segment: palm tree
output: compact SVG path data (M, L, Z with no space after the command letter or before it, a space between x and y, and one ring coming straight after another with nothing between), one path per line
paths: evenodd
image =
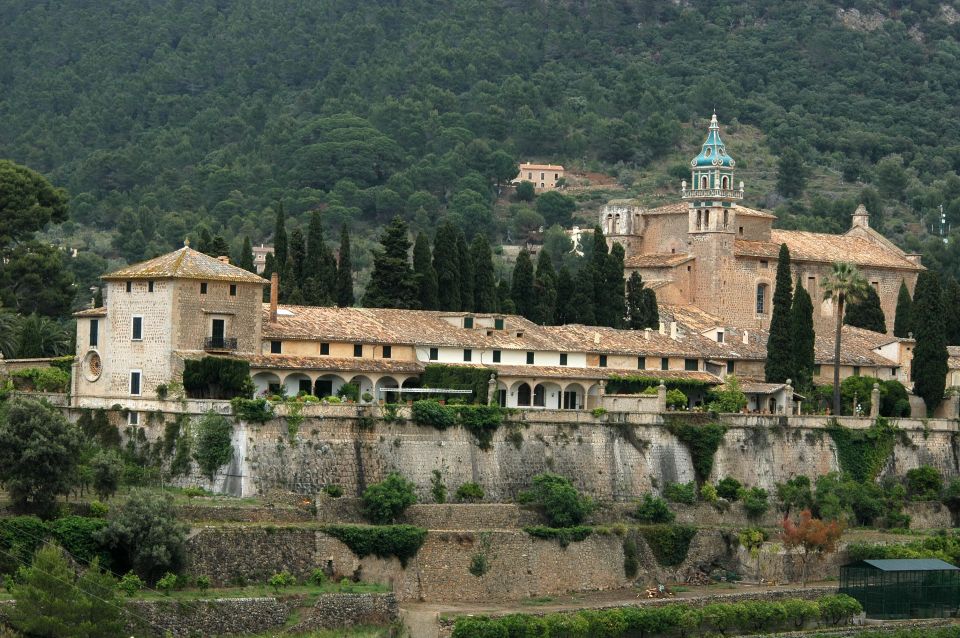
M13 358L19 346L19 337L20 329L18 316L4 309L0 309L0 354L5 358Z
M840 376L841 331L843 320L845 303L856 303L865 297L869 285L855 265L845 262L833 263L832 271L823 283L825 300L836 299L836 324L834 362L833 413L839 416L841 411Z
M55 320L47 317L34 314L21 318L17 357L22 358L35 358L54 357L66 355L72 350L71 334L62 324Z

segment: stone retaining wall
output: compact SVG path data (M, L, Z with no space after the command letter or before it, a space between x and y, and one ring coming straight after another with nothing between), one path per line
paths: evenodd
M359 625L388 625L396 620L400 614L396 598L393 594L328 594L321 597L311 609L301 611L301 620L289 632L296 632Z

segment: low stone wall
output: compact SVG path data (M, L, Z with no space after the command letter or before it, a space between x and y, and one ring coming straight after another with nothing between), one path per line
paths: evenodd
M264 506L260 507L229 506L192 504L190 505L179 505L175 507L177 517L182 520L194 522L243 522L250 523L273 522L284 523L307 522L315 520L314 513L306 509Z
M151 600L127 601L125 608L132 617L128 629L133 632L142 632L148 635L164 636L167 631L174 636L211 636L227 634L246 634L259 633L281 627L285 624L291 609L276 598L249 598L181 601Z
M192 529L187 541L187 563L186 572L194 576L206 575L217 586L265 583L270 576L281 571L287 571L301 579L308 577L316 567L321 566L316 555L316 530L303 527L281 526L205 526Z
M910 529L933 529L950 528L955 526L954 522L955 518L947 506L938 502L917 502L905 504L904 513L911 516Z
M289 630L295 632L361 625L388 625L398 619L399 609L396 598L393 594L328 594L321 597L311 609L301 611L301 621Z

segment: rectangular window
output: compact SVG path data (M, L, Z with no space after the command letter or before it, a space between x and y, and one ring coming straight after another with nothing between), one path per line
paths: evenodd
M541 180L544 180L545 178L545 173L543 172L541 172L540 177Z
M504 328L504 319L502 318L495 318L494 322L494 326L496 330L503 330Z
M895 376L897 371L898 370L894 367L895 368L890 368L890 372L891 376Z
M669 370L669 358L665 357L661 357L661 370Z
M816 364L814 365L813 374L815 376L820 376L821 374L821 366L820 364Z
M200 294L204 295L207 294L207 283L205 282L201 282L200 287Z
M273 354L280 354L282 351L282 341L278 340L274 340L270 342L270 352Z
M134 396L139 396L141 393L141 376L142 374L140 370L135 370L130 372L130 382L129 386L130 390L130 394Z
M236 296L237 292L237 285L232 283L229 287L229 295L232 296Z
M464 317L463 320L463 327L466 329L472 329L473 327L474 321L473 317Z
M562 366L566 366L568 357L567 353L560 353L559 358L559 364Z
M320 354L323 355L329 355L330 351L330 344L328 343L321 343L320 346Z
M733 374L734 372L735 367L735 363L733 360L729 360L728 362L727 360L726 370L727 374Z
M356 357L362 357L363 355L363 348L362 344L354 344L353 349L353 356Z
M137 341L142 340L143 334L143 316L132 316L132 340Z
M468 362L472 361L472 350L470 349L464 349L463 354L463 360L464 362Z
M95 319L90 320L89 333L89 346L94 347L98 346L99 320Z
M499 350L494 350L492 354L494 363L500 363L501 361L501 351Z
M152 293L153 291L154 293L154 281L150 280L152 281L148 281L148 292Z
M599 367L607 367L607 355L600 355L599 358Z
M128 425L135 426L139 425L139 413L135 411L129 411L128 414Z
M854 366L853 369L853 375L856 376L860 376L861 370L860 366Z
M382 358L388 359L392 357L392 346L388 345L384 346L383 345L382 354Z
M759 265L760 263L760 268L764 268L764 269L768 268L768 264L769 265L767 260L760 260Z
M718 331L717 334L717 342L722 344L723 342L724 344L724 332L722 331Z
M738 229L738 234L742 236L744 234L744 230L743 226L740 226Z
M879 292L879 281L873 281L872 280L871 285L875 290Z
M765 300L766 284L759 284L756 289L756 314L764 314L765 308Z
M812 296L816 289L816 276L807 276L807 292Z
M126 292L129 293L132 291L132 281L126 281L125 285L126 287Z
M647 369L646 368L646 364L645 357L643 356L639 356L637 362L637 368L641 370Z
M688 371L695 371L699 369L699 361L696 359L685 359L684 364L684 369Z
M429 350L429 360L434 361L438 360L438 348L432 346Z
M535 353L533 352L526 352L526 364L529 365L533 365L535 360Z

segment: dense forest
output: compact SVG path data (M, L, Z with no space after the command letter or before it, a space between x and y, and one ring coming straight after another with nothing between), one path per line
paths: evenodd
M494 245L517 238L516 219L539 222L534 206L502 204L497 189L520 159L541 159L615 176L624 194L654 199L674 191L713 108L719 113L752 203L776 209L784 226L832 231L844 228L858 199L869 203L874 222L905 247L923 252L927 264L953 275L960 273L958 241L946 243L929 233L942 203L948 223L960 230L960 64L960 12L937 2L719 0L519 2L504 0L257 2L249 0L131 0L106 3L12 0L0 6L0 156L39 171L70 193L69 221L47 232L47 239L81 251L71 262L83 298L102 268L172 249L204 229L225 239L236 256L247 236L254 244L272 241L276 204L283 201L291 228L305 229L312 210L320 209L327 237L335 238L345 223L353 234L354 268L368 273L380 227L400 213L414 230L431 232L445 219L464 229L467 240L484 233ZM593 191L578 200L584 222L602 194ZM747 138L758 140L772 168L746 149Z

